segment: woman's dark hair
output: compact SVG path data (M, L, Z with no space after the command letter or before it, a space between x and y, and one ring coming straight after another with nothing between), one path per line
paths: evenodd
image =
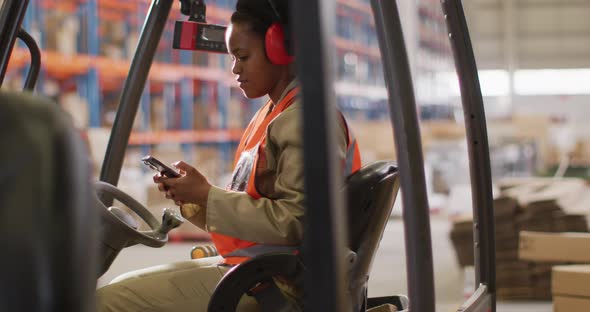
M282 24L285 28L288 23L288 5L287 0L238 0L236 6L235 12L231 15L231 23L249 23L254 32L264 38L267 30L272 24L278 22ZM271 1L274 6L276 13L273 7L269 1Z

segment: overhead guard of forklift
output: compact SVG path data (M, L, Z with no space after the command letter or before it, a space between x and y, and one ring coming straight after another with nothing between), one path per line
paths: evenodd
M396 164L390 161L378 161L365 166L346 179L343 191L347 199L349 243L348 247L357 257L345 257L353 260L348 264L349 280L349 291L354 311L364 311L367 300L366 296L368 280L371 265L394 204L399 187L399 179ZM305 270L299 255L287 254L269 254L254 258L235 267L227 273L219 283L211 298L208 311L234 311L237 304L242 296L261 282L272 282L272 276L290 277L301 277Z

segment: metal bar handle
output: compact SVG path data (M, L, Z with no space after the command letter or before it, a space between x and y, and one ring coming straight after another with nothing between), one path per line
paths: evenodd
M433 312L435 308L434 278L428 203L425 178L421 139L411 75L396 1L386 0L371 0L384 68L385 79L387 87L391 121L394 129L395 143L401 182L405 236L406 258L408 285L409 307L411 311L420 312Z
M463 8L460 0L442 0L441 3L447 24L451 46L454 54L455 64L459 78L466 131L469 158L474 226L474 242L476 286L485 285L485 291L491 298L489 307L495 312L495 294L496 290L495 273L495 247L494 218L489 150L484 106L474 54Z
M41 55L40 50L34 38L27 32L21 28L18 34L18 38L19 38L25 43L28 48L30 52L31 60L31 65L24 84L24 89L31 91L33 91L38 80L39 74L41 67Z

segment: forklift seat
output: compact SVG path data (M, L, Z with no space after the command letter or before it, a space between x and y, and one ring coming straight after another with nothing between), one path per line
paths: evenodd
M94 295L97 275L96 250L99 225L96 210L92 204L93 193L90 182L90 164L85 144L65 113L52 101L25 93L8 93L0 92L0 142L2 149L0 160L0 247L2 253L0 260L0 305L3 311L94 311Z
M355 311L365 311L371 304L371 300L367 300L367 289L370 269L379 244L393 207L399 187L399 178L396 165L393 161L378 161L365 166L347 178L343 189L348 205L348 247L353 257L347 257L350 261L348 271L349 287L348 291ZM274 283L272 278L277 277L289 278L301 282L304 270L304 266L300 255L276 253L256 257L232 268L222 279L219 283L211 298L208 311L234 311L243 294L252 294L251 289L266 283ZM263 311L283 311L288 306L276 306L287 301L255 295ZM379 304L388 303L395 304L400 311L406 308L394 297L387 297L393 299L389 302L379 299Z

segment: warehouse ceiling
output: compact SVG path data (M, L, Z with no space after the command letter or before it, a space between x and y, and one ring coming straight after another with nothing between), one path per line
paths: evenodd
M590 0L468 0L463 2L466 13L479 69L505 69L509 70L526 69L559 68L590 68Z

